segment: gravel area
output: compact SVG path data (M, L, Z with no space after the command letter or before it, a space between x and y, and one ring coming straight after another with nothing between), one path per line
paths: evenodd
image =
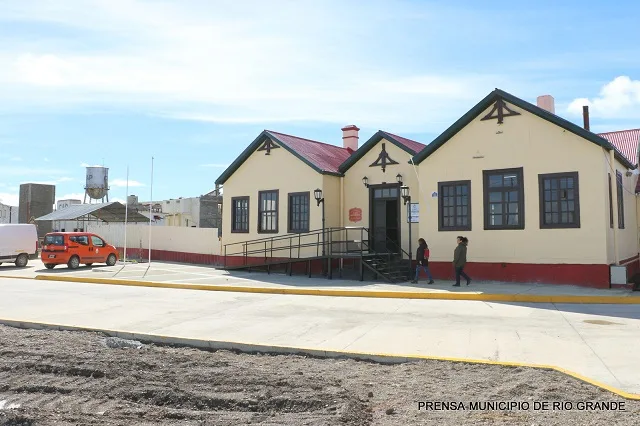
M630 401L556 372L531 369L431 361L397 365L386 365L350 360L315 359L301 356L233 353L226 351L209 352L196 349L167 347L120 341L94 333L24 330L0 326L0 425L247 425L484 425L640 425L640 401ZM520 404L509 409L471 406L500 402ZM548 402L548 410L534 409L534 404ZM622 404L625 410L613 410L614 406Z

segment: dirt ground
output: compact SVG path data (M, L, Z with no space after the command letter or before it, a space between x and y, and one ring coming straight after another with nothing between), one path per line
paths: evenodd
M0 326L0 425L247 425L494 425L640 425L640 402L627 400L556 372L434 361L397 365L386 365L348 360L315 359L301 356L250 354L145 345L140 348L112 348L114 339L92 333L24 330ZM471 403L528 402L530 407L515 407L511 410L473 408ZM624 411L584 409L579 403L624 403ZM439 402L462 403L465 410L443 410ZM551 409L553 403L572 402L573 410ZM549 402L549 410L534 410L534 402Z

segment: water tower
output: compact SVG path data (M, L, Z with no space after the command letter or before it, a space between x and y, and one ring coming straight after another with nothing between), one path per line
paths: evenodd
M100 200L104 203L106 197L106 202L109 202L108 193L109 189L108 182L108 168L96 166L97 167L87 167L86 172L86 181L84 202L85 204L88 195L90 204L92 200Z

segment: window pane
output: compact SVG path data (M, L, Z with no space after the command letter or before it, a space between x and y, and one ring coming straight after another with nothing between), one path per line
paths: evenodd
M509 214L508 217L508 225L518 225L519 223L517 214Z
M502 214L502 204L490 204L489 209L490 207L490 213L493 214Z
M508 206L508 213L518 213L518 203L510 203L506 206Z
M503 185L503 176L501 175L490 175L489 178L489 187L495 187L493 188L502 187Z
M501 226L502 224L502 215L490 215L490 224L496 226Z
M496 202L501 202L502 200L502 192L490 192L489 195L489 202L493 203Z
M512 174L508 174L510 175L504 175L504 186L507 187L515 187L518 185L517 176Z
M390 188L389 192L389 196L393 198L398 196L398 188Z
M518 192L516 191L512 191L508 192L508 201L513 202L517 202L518 200Z

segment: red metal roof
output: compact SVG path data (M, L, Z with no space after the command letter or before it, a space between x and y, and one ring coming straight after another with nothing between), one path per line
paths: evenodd
M383 131L383 132L387 134L408 148L416 154L426 147L426 145L419 142L415 141L396 135L389 132Z
M638 165L638 148L640 141L640 129L633 129L631 130L616 131L597 134L600 136L608 140L612 144L634 165Z
M308 161L323 171L339 173L338 167L351 155L350 151L345 148L320 142L267 130L270 134L293 150Z

